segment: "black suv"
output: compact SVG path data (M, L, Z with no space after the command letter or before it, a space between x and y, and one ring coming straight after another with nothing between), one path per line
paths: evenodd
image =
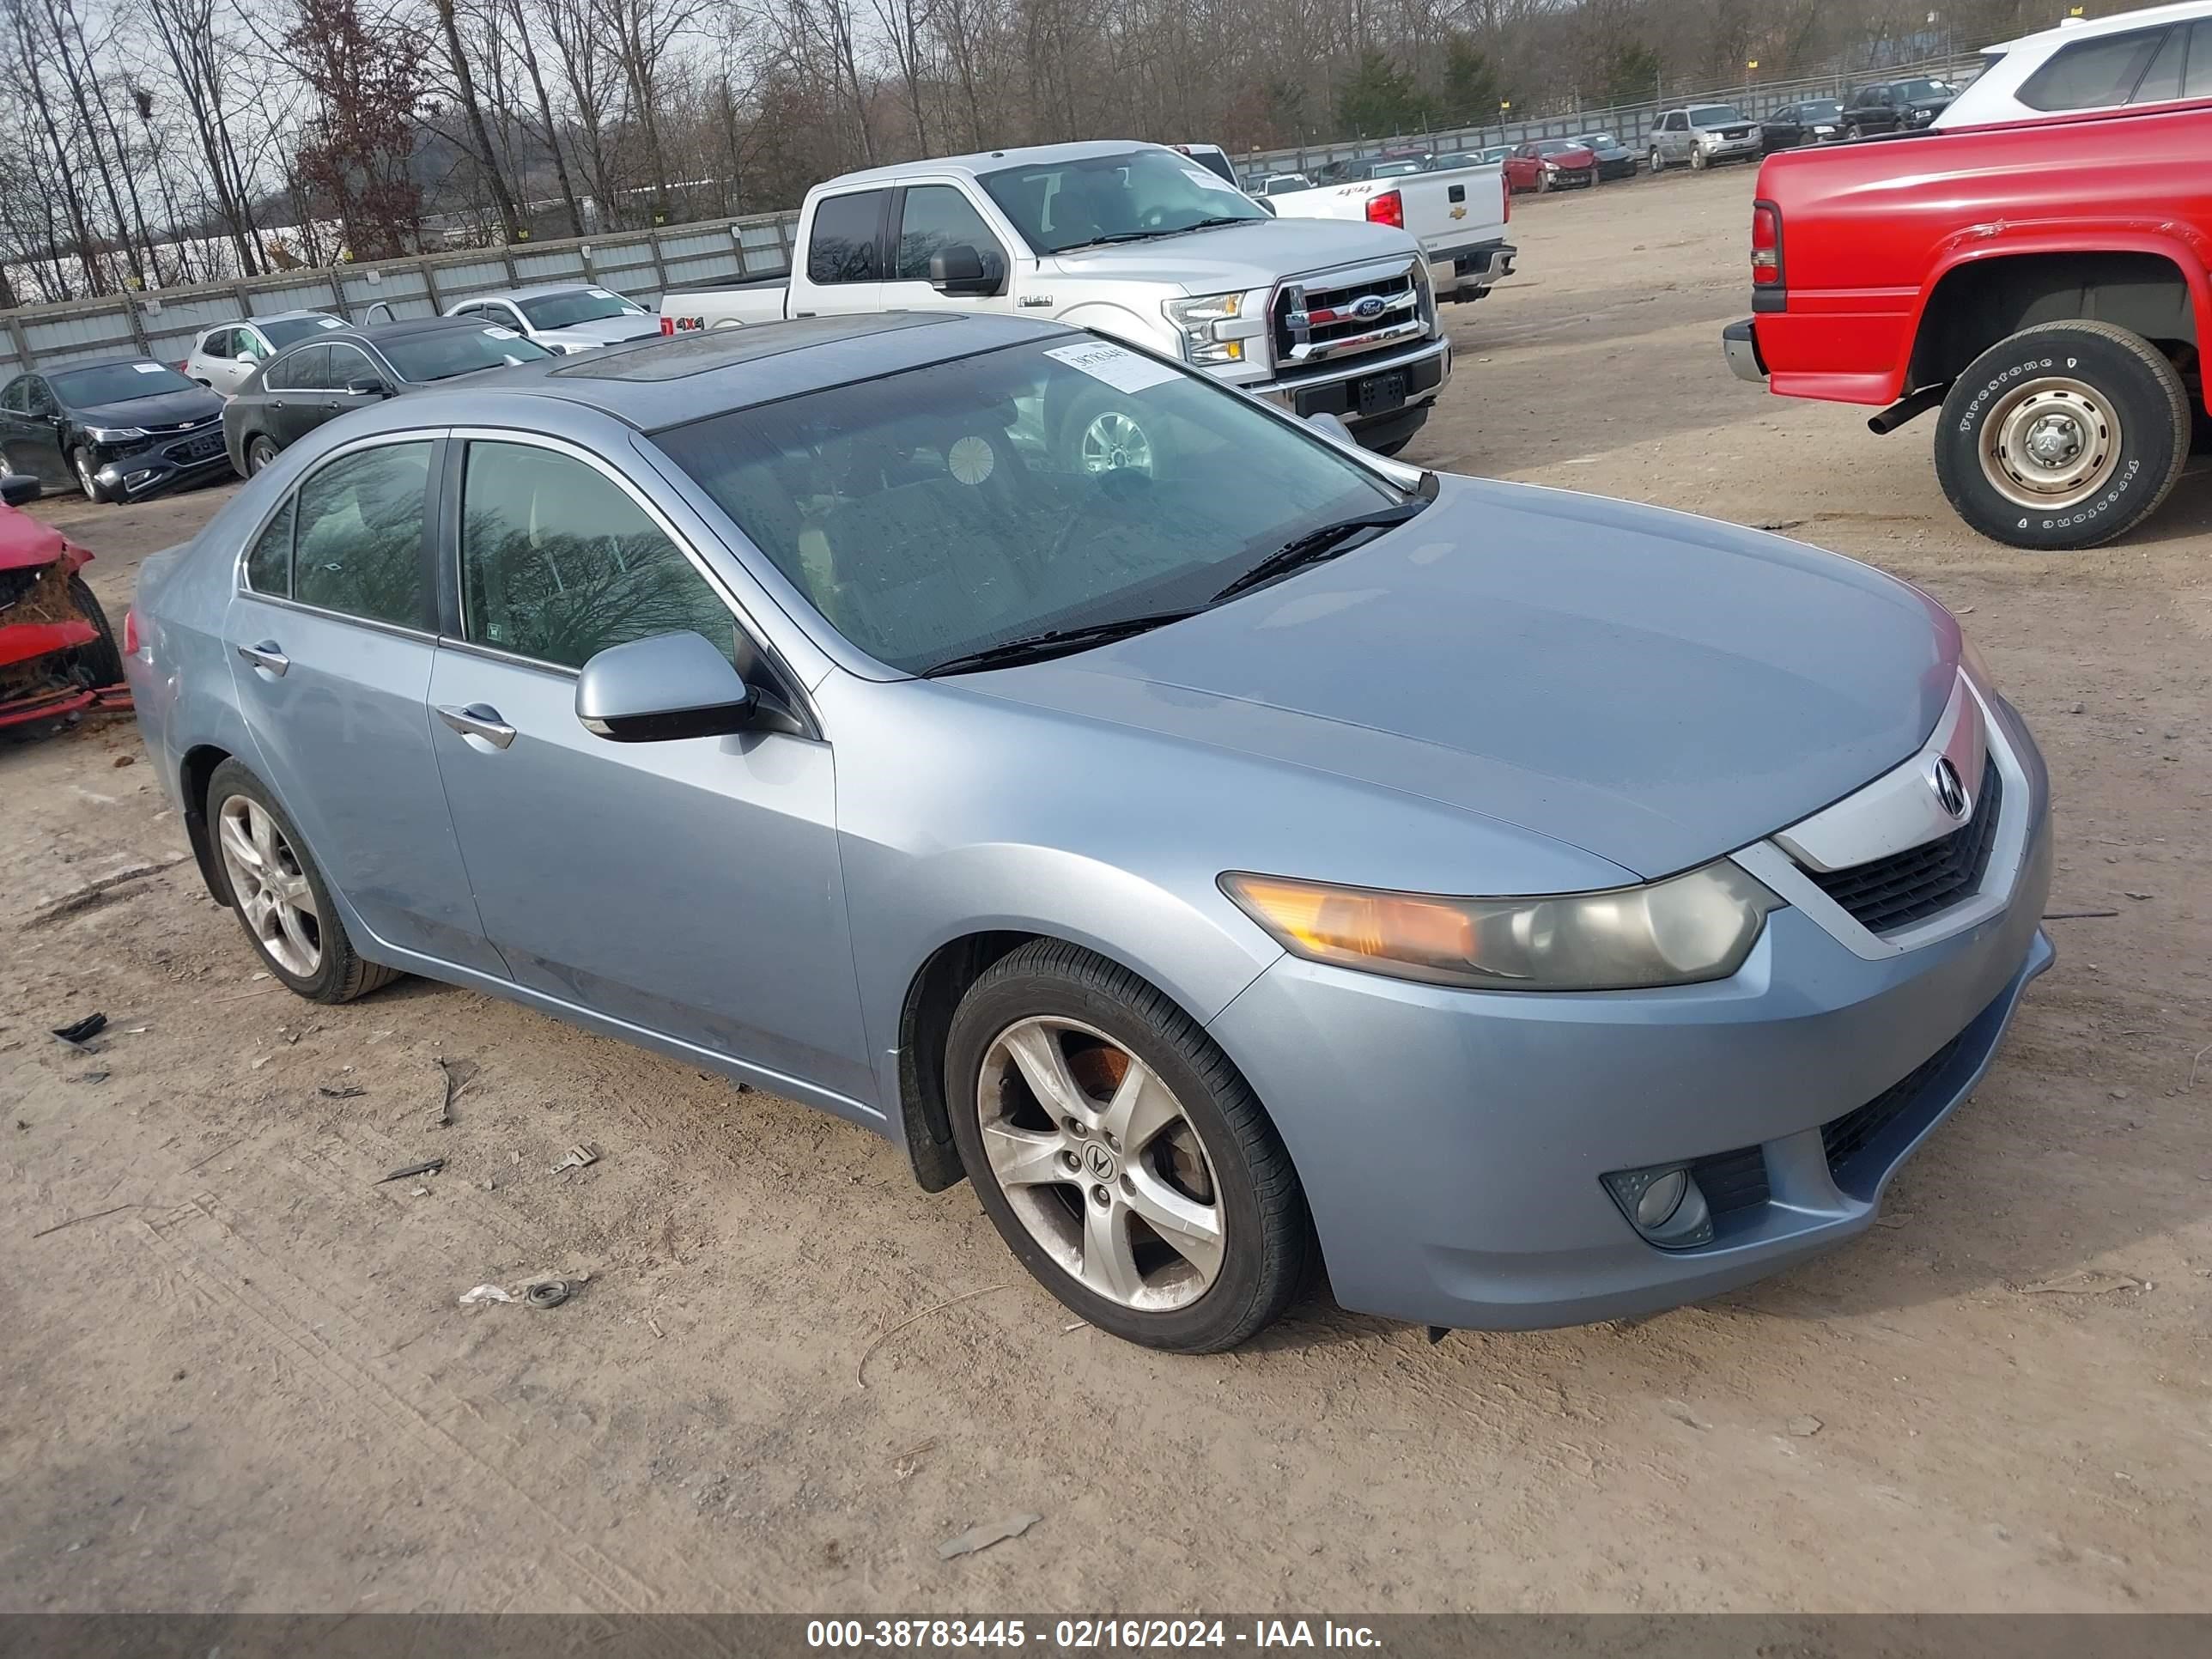
M1957 97L1960 89L1948 82L1922 78L1871 84L1859 88L1842 112L1844 137L1850 139L1877 134L1925 129Z

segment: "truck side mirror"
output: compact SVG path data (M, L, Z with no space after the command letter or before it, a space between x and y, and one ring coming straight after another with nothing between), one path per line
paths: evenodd
M949 295L994 295L1002 291L1003 277L987 274L980 252L972 244L951 244L930 255L929 280L933 289Z

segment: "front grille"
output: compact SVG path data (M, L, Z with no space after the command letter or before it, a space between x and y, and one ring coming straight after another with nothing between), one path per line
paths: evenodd
M1992 756L1986 763L1972 820L1950 835L1868 863L1832 872L1805 872L1812 881L1864 927L1878 934L1896 930L1938 914L1975 891L1987 866L2002 810L2002 781Z
M208 458L223 452L225 447L223 434L219 431L202 434L169 446L167 453L171 459L179 462L188 462Z
M1859 1108L1822 1126L1822 1142L1832 1176L1845 1191L1863 1198L1872 1182L1856 1180L1855 1162L1873 1147L1877 1155L1868 1162L1875 1174L1890 1162L1889 1151L1876 1146L1887 1129L1920 1104L1926 1085L1949 1063L1966 1038L1963 1032L1894 1085Z
M1329 360L1341 361L1328 349L1341 342L1420 319L1420 298L1411 268L1397 274L1341 286L1287 284L1276 296L1272 318L1273 342L1276 362L1290 371ZM1377 345L1395 345L1402 343L1394 337Z

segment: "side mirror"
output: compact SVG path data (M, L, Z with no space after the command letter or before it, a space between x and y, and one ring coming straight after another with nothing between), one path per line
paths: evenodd
M756 694L720 653L700 634L687 631L660 635L608 648L590 658L579 674L574 706L580 723L594 734L616 742L647 742L731 734L752 728L757 711Z
M374 377L360 377L349 382L346 388L348 394L364 397L383 397L390 395L390 388L380 379Z
M951 244L932 254L929 264L929 282L935 290L951 295L993 295L1000 291L1001 278L986 274L981 252L970 244Z
M1270 217L1279 216L1279 210L1269 198L1264 196L1256 196L1252 198L1260 208Z
M0 472L0 502L10 507L20 507L40 499L43 490L42 482L35 477L9 472Z

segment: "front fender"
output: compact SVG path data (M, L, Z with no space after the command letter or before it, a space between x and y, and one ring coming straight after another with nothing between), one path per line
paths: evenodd
M1091 329L1113 337L1129 341L1180 362L1181 354L1175 331L1168 326L1164 315L1156 311L1149 319L1133 308L1104 301L1085 301L1056 313L1054 319L1073 326Z

